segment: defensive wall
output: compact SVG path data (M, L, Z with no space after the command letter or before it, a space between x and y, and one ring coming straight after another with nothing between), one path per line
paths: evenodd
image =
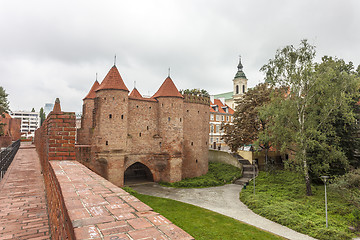
M232 165L241 169L242 169L242 166L239 162L234 156L229 153L222 151L215 150L209 149L209 162L219 162Z
M162 181L169 182L179 181L184 178L195 177L205 174L208 169L209 101L208 97L189 95L181 95L170 77L167 77L157 92L150 98L143 97L135 87L130 94L117 69L114 65L100 84L96 81L83 101L83 112L81 126L77 134L76 156L78 161L116 185L122 187L124 183L124 179L135 178L137 173L146 172L146 178L156 182Z
M75 113L61 111L60 102L57 98L53 111L48 116L42 127L35 132L35 144L41 162L44 178L49 215L50 227L53 239L87 239L91 238L102 239L142 239L146 237L152 237L156 239L193 239L191 236L154 211L148 206L126 192L90 170L75 160Z

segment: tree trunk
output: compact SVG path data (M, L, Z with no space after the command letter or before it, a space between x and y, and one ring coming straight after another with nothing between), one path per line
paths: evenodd
M265 151L265 161L266 171L268 171L268 148L266 148Z
M312 196L311 182L310 180L309 171L306 158L306 149L303 149L303 156L302 156L303 158L304 172L306 187L306 195L308 196Z

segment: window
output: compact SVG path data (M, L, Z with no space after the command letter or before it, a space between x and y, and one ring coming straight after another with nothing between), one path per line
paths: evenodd
M220 121L220 115L216 115L216 121Z
M196 158L196 163L198 163L198 160Z
M147 126L147 130L149 130L149 126Z
M108 141L106 141L106 145L108 145Z
M109 118L111 119L112 118L112 114L109 114Z
M224 121L224 116L222 114L221 118L221 121Z
M219 138L216 138L216 142L219 143Z
M180 118L180 122L182 122L182 118Z
M214 114L210 114L210 120L214 120Z
M216 132L220 132L220 125L216 125Z
M239 87L240 86L236 85L236 94L239 94Z
M139 137L141 137L141 133L139 133Z
M193 146L193 142L191 142L191 146Z
M226 119L226 121L229 121L229 116L227 116Z
M213 142L213 138L211 136L210 140L211 144Z
M242 85L242 89L244 90L242 90L244 94L245 92L245 85Z
M169 123L171 119L169 116L168 119Z
M125 118L124 117L124 115L121 115L121 119Z
M214 131L214 127L212 123L210 126L210 132L213 133ZM211 141L212 143L212 140Z

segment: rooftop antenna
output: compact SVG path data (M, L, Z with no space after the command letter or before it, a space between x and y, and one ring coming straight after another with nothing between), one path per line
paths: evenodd
M114 60L114 66L116 66L116 55L115 53Z
M168 77L170 77L170 66L168 69Z
M134 81L134 87L136 90L136 81Z
M96 71L96 82L98 79L98 73Z

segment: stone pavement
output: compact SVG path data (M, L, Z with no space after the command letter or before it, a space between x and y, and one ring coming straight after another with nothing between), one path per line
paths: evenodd
M292 240L315 240L313 238L295 231L258 215L253 212L244 204L239 199L239 193L241 190L242 186L233 184L230 184L218 187L194 189L184 189L163 187L155 183L149 183L131 186L135 190L143 194L155 196L172 199L205 208L233 218L254 226L261 229ZM235 235L233 239L237 239Z
M41 174L41 166L36 152L34 146L26 146L22 145L19 150L4 177L0 183L0 239L50 239L50 234L46 201L43 178Z

